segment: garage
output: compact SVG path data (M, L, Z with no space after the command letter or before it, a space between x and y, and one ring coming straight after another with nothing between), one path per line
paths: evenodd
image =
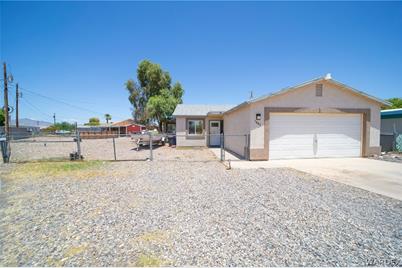
M362 119L360 114L315 113L310 114L296 113L272 113L269 124L269 159L276 159L313 158L340 157L360 157L362 154L362 136L361 132L362 126Z
M311 80L295 86L285 88L276 92L246 101L228 110L223 113L224 129L225 135L242 134L247 136L245 143L229 140L224 143L225 148L238 154L246 149L248 160L257 161L280 159L352 157L367 157L381 154L380 137L381 121L380 114L381 108L389 105L389 103L333 79L330 75Z

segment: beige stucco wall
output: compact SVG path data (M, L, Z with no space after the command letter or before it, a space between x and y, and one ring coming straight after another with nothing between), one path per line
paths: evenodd
M246 144L246 139L245 135L249 134L250 125L249 120L249 115L250 111L248 107L244 107L235 111L224 116L224 126L225 144L225 148L241 156L244 156L244 152Z
M187 135L186 126L186 118L188 117L176 117L176 145L180 147L181 146L206 146L206 140L205 136L197 137L190 137ZM205 125L205 117L191 117L191 119L203 119Z
M204 120L204 134L208 134L209 132L209 122L218 120L218 121L222 120L222 116L195 117L186 117L182 116L184 117L176 117L176 142L177 146L192 146L196 147L203 146L207 146L209 142L209 140L208 135L198 136L191 136L187 135L186 125L187 119L200 119Z
M343 108L366 109L370 109L371 113L371 121L368 126L369 136L368 145L369 149L369 153L375 152L380 145L380 128L381 124L380 113L380 104L377 103L350 91L328 82L323 82L323 97L315 97L315 84L311 84L295 90L257 102L251 104L236 111L224 115L225 125L225 134L227 129L236 129L240 128L245 131L249 131L250 135L250 149L264 149L264 115L264 107L289 107L312 108ZM260 113L262 118L259 122L256 122L255 117L257 113ZM234 145L225 143L228 146L236 146Z

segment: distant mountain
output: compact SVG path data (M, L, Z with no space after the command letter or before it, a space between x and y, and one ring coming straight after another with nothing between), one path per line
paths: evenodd
M21 118L23 119L19 119L19 124L20 126L37 127L41 127L41 128L50 126L52 123L44 121L30 119L28 118ZM15 120L11 120L11 126L15 126Z

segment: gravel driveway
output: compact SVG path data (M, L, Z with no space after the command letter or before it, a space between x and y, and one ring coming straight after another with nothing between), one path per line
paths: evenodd
M85 170L63 173L53 176L41 176L34 172L26 178L17 172L11 178L9 173L19 169L22 165L1 166L2 187L0 195L0 265L53 266L199 265L208 266L316 266L391 265L401 261L402 245L402 202L290 169L227 170L217 161L157 161L152 162L127 162L99 163Z

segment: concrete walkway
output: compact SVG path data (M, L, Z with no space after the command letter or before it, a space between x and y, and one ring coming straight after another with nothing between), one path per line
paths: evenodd
M225 160L237 161L241 161L248 162L240 159L238 157L227 151L225 151L224 154ZM221 158L221 149L219 148L209 148L212 153L219 159Z
M315 175L363 189L376 193L400 200L402 200L402 163L397 163L377 160L364 158L345 158L311 159L282 160L260 161L242 161L226 152L226 160L231 159L231 167L235 169L277 168L283 167L288 168L292 168Z

